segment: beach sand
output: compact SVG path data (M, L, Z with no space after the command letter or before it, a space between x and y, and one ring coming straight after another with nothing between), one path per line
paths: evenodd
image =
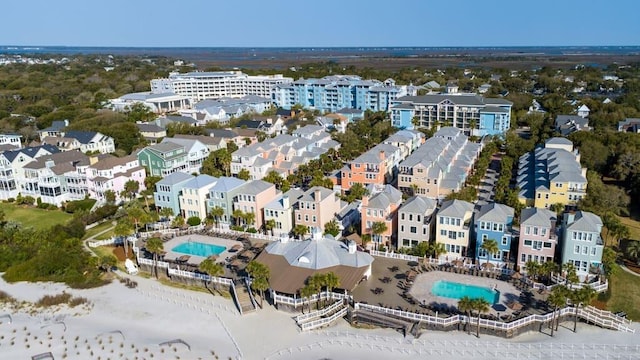
M265 303L265 308L240 317L231 300L201 292L188 291L165 286L152 279L135 277L139 287L131 289L116 281L104 287L86 290L68 289L65 285L49 283L23 283L9 284L0 279L0 288L18 300L34 302L46 295L55 295L65 291L73 295L87 298L92 303L90 307L47 309L28 307L18 311L5 304L0 310L0 359L24 358L50 351L56 359L212 359L214 353L221 359L411 359L415 358L486 359L502 356L542 359L576 354L590 359L603 358L606 353L622 354L624 359L640 359L640 331L635 334L616 332L579 323L577 334L571 331L573 324L569 322L563 324L553 338L548 335L536 332L525 334L513 339L505 339L483 335L478 339L474 335L461 332L424 332L419 339L405 338L394 330L380 329L354 329L343 320L328 328L307 333L300 332L293 319L294 314L276 310ZM158 344L177 339L185 341L191 348L180 343L165 345ZM12 323L8 321L4 314L12 314ZM640 330L640 326L634 323L633 328ZM603 345L593 349L594 343Z

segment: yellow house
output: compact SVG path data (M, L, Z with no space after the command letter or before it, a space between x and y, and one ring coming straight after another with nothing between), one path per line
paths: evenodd
M586 175L586 168L581 168L579 151L573 148L573 143L566 138L556 137L548 140L543 147L537 147L533 152L520 156L517 180L519 191L519 199L521 203L539 208L547 208L555 204L575 204L586 195L587 182Z

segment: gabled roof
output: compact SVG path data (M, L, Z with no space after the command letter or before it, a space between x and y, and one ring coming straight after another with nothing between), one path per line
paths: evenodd
M283 198L288 196L289 202L289 207L293 207L293 206L299 199L299 198L303 196L304 192L297 188L293 188L280 195L275 199L270 202L266 205L265 204L265 209L280 210L284 210L288 209L283 206Z
M138 127L138 128L140 132L161 132L166 131L164 128L159 126L155 124L145 123L139 123L135 125Z
M211 191L222 192L226 193L243 185L247 182L246 181L233 177L220 177L214 186L209 190Z
M274 186L274 185L268 182L261 180L251 180L253 181L246 182L239 191L239 192L243 194L247 194L256 195Z
M334 193L333 191L321 186L314 186L306 191L299 199L299 201L304 201L317 202L321 201L329 196L333 195ZM319 193L320 197L318 200L316 197Z
M67 172L74 171L77 166L87 166L90 164L89 157L81 152L77 151L69 151L67 152L62 152L41 156L25 165L24 169L41 169L48 167L57 175L61 175Z
M568 230L587 231L592 232L600 232L603 224L600 217L592 213L584 211L578 211L574 214L565 214L565 221L573 216L573 221L569 222L566 226Z
M555 137L548 139L545 143L545 145L549 144L554 145L569 145L573 146L573 144L569 139L561 137Z
M173 142L162 142L157 144L151 145L145 148L146 149L157 152L162 153L174 151L180 149L184 149L184 146Z
M45 145L38 146L32 147L28 147L20 149L12 150L3 152L2 154L8 161L12 162L19 154L23 154L31 158L34 158L40 150L45 151L49 153L59 153L60 151L58 148L52 145L45 144Z
M196 176L184 184L184 188L196 189L200 189L212 186L216 183L218 179L212 176L205 174L201 174Z
M157 185L167 185L169 186L179 184L194 178L194 176L192 175L181 172L175 172L163 177L159 182L158 180Z
M383 187L382 191L375 194L369 198L367 208L385 209L392 204L400 202L402 198L402 194L399 190L392 186L387 184Z
M91 168L99 170L104 170L111 169L114 167L124 165L131 162L139 160L135 155L129 155L124 157L120 158L113 156L104 157L97 162L90 166Z
M62 130L67 126L68 126L68 120L58 120L52 122L51 126L48 127L44 129L37 131L40 132L58 132Z
M476 221L503 222L501 223L507 222L508 218L513 218L514 214L514 210L513 208L503 204L493 203L489 203L482 206L479 211Z
M238 134L232 130L226 129L205 129L205 131L209 136L213 136L213 137L230 139L234 138L238 136Z
M457 218L464 218L466 213L473 212L474 208L473 204L465 201L459 200L449 200L443 202L438 212L438 216L445 216Z
M193 148L199 145L200 145L204 147L205 145L199 141L194 139L184 138L163 138L163 139L160 144L169 143L177 144L178 145L182 147L184 147L186 152L191 152Z
M534 208L526 208L522 210L521 215L521 225L528 225L546 227L554 227L557 220L557 216L555 212L545 209L538 208L532 207Z
M66 131L64 136L68 138L72 138L77 140L82 144L88 144L95 138L98 133L97 132L87 131Z
M437 206L437 201L433 199L421 196L413 196L405 201L399 209L398 212L403 212L420 214L431 213L434 211Z

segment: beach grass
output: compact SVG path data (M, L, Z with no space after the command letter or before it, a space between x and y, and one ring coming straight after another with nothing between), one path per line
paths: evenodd
M29 207L22 205L17 205L9 203L0 203L0 209L5 213L5 220L10 220L22 223L25 226L37 229L47 229L54 225L66 223L72 216L72 215L59 210L46 210L33 207Z
M622 224L626 225L629 229L630 233L630 238L634 240L640 240L640 221L632 219L633 218L627 217L618 217Z
M640 277L629 273L619 268L615 274L611 276L609 285L611 289L610 297L606 302L606 306L608 310L613 312L622 311L626 312L629 319L636 321L640 320L640 307L637 305L640 304Z
M86 230L85 235L82 239L87 239L108 229L114 226L111 221L106 221L96 226ZM108 234L112 234L112 230L111 232L106 232L105 235Z

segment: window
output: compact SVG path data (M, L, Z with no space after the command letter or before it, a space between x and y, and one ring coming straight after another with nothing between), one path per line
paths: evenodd
M594 256L596 255L597 249L595 246L593 247L591 247L591 255Z
M461 221L460 220L458 217L456 220L456 226L460 226Z
M533 233L534 235L538 235L538 227L533 227Z
M552 246L553 245L549 242L544 242L543 245L544 248L551 248Z
M401 213L401 220L405 220L405 213Z
M457 237L457 232L453 231L449 231L448 236L451 239L455 240Z
M522 253L524 254L521 254L521 262L524 263L526 262L526 254Z
M401 225L400 231L403 232L404 232L404 225Z
M541 234L542 236L546 236L547 232L547 228L542 228L541 230Z
M439 217L439 222L440 224L444 224L444 218L443 217Z
M447 231L443 229L443 230L440 231L440 233L442 236L446 236L447 235Z
M307 214L305 214L305 222L309 222L309 215Z
M458 232L458 237L460 238L464 238L464 232Z
M524 245L527 246L531 246L532 244L532 240L524 240Z
M417 228L415 226L411 226L410 228L410 232L414 234L418 233L417 232Z
M312 222L315 223L316 221L316 217L314 214L312 217Z
M589 253L589 247L587 246L583 246L582 249L582 254L584 255L588 255Z
M502 245L506 246L508 243L508 237L502 237Z
M574 249L574 253L576 254L580 254L580 247L579 245L575 245Z
M528 235L531 233L531 228L530 226L526 226L525 229L525 234Z

